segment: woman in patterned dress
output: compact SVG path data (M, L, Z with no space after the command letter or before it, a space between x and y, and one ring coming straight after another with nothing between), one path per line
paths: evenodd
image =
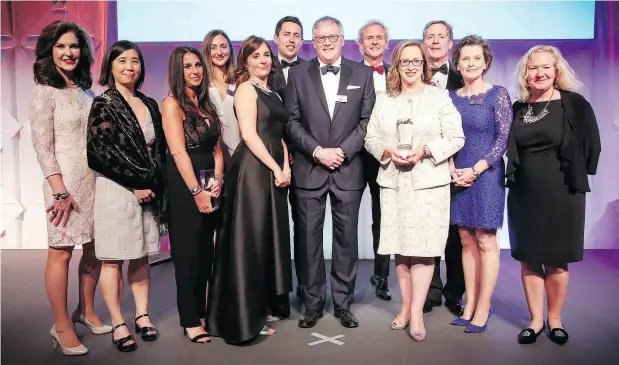
M104 299L111 315L113 328L112 341L120 352L134 351L137 345L123 319L122 306L123 280L122 267L125 260L129 261L127 278L135 303L134 329L144 341L154 341L159 333L151 322L148 313L148 303L150 276L149 254L155 254L159 251L160 226L165 223L165 191L163 173L165 146L161 115L156 101L144 95L139 89L145 78L144 61L139 47L133 43L125 40L115 42L107 51L102 63L99 84L109 89L94 99L88 121L87 153L89 166L96 172L95 215L96 256L104 262L101 277L101 287Z
M37 85L34 89L30 107L30 117L33 145L41 168L46 179L43 186L43 192L48 214L48 254L45 278L47 293L54 316L54 324L50 332L55 345L59 345L65 355L83 355L89 351L77 338L72 322L83 323L94 334L110 333L112 327L103 325L95 312L94 297L101 266L94 253L93 230L94 176L87 164L86 153L86 128L88 114L94 95L90 89L92 82L90 69L93 62L91 40L85 31L74 22L56 21L44 28L37 40L34 78ZM78 306L70 318L67 311L67 280L69 264L75 245L82 245L83 250L78 269L79 285L79 299Z
M450 96L461 115L466 142L450 165L455 183L455 193L452 199L451 212L451 224L458 225L462 244L462 260L464 272L466 292L466 303L463 315L452 321L452 325L466 326L465 333L480 333L486 330L491 311L490 301L497 281L499 269L499 250L495 233L503 224L505 197L503 155L506 149L512 119L511 102L507 91L504 87L484 83L483 77L492 63L492 52L487 42L477 36L471 35L463 38L453 49L453 60L455 68L462 74L465 84L463 88L450 91Z
M378 253L385 255L395 254L396 268L402 299L401 310L391 324L393 330L404 329L410 323L409 333L415 341L423 341L427 335L423 319L423 307L434 271L434 257L439 256L444 252L449 226L450 182L448 159L462 147L464 142L460 115L453 105L446 91L431 85L431 73L426 49L418 42L404 41L394 49L387 84L387 93L378 97L369 122L364 146L381 164L376 183L380 185L381 221L381 231ZM405 120L413 121L408 134L404 126L398 127L398 123ZM399 144L412 144L412 148L405 156Z

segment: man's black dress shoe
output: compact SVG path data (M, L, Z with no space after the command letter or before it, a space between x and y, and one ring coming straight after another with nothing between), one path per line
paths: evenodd
M437 307L441 305L442 303L438 301L435 301L430 299L426 299L426 300L423 307L423 313L428 313L432 311L434 307Z
M375 293L376 297L382 300L389 301L391 300L391 295L388 286L388 281L386 277L382 277L377 275L373 275L370 279L371 285L375 287Z
M323 317L323 312L322 310L318 311L319 310L306 309L306 310L303 314L299 319L298 324L299 327L304 328L310 328L314 327L317 323L319 319Z
M447 301L446 300L445 305L450 312L455 316L457 317L461 317L463 313L463 308L461 304L457 301Z
M352 312L350 310L346 309L347 310L336 310L334 313L335 318L336 318L340 319L340 323L343 327L350 328L354 328L359 326L358 322L356 318Z

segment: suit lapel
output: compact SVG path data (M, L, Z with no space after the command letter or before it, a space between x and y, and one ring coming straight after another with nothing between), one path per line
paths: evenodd
M321 75L317 58L314 58L311 62L311 64L308 69L309 77L314 87L318 97L328 116L329 114L329 110L324 90Z
M342 58L338 90L337 95L346 95L347 88L349 84L352 74L352 68L344 61L346 60ZM340 109L342 102L336 101L332 120L335 120Z
M274 60L275 76L276 82L279 86L279 87L283 89L286 85L286 81L281 64L277 56L276 58L275 56Z

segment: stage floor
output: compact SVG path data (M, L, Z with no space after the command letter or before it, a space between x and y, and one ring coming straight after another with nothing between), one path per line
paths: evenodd
M441 364L615 364L619 363L617 352L619 340L619 251L587 251L583 262L570 266L570 286L564 313L564 323L570 335L570 341L563 347L553 344L546 335L540 336L536 344L525 346L516 344L517 333L528 324L528 313L519 276L519 264L511 258L508 251L502 251L500 276L493 300L494 313L485 334L464 334L462 328L448 325L454 317L443 307L435 308L425 319L428 336L423 343L415 343L402 331L390 331L389 324L399 309L399 293L393 271L390 282L393 300L385 302L375 298L368 281L372 268L372 261L360 261L356 292L356 303L352 308L361 323L358 329L345 329L333 318L330 298L327 306L325 316L314 329L300 329L296 324L300 308L299 300L292 293L293 318L276 324L277 334L244 347L231 346L216 338L210 344L200 345L191 343L184 337L178 323L173 265L167 262L152 268L150 314L161 335L157 342L145 343L137 339L139 347L135 353L120 354L111 343L111 335L94 336L79 324L78 335L91 352L84 357L69 358L53 350L49 330L53 323L44 287L44 272L46 251L21 251L3 250L1 254L1 361L2 365L23 364L172 364L176 365L195 364L271 364L346 364L350 365ZM77 302L76 270L80 252L75 250L70 276L69 307L74 308ZM129 290L125 285L124 312L128 322L134 312ZM109 324L109 317L101 296L97 291L96 305L102 319Z

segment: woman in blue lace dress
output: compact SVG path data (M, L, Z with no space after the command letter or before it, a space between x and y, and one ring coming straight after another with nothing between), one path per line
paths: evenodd
M492 52L487 43L478 36L467 36L454 48L453 55L454 66L463 76L465 83L463 88L449 92L454 104L462 116L462 125L466 140L464 147L459 151L450 167L454 184L451 209L451 224L458 226L463 247L462 255L466 292L466 303L463 315L451 323L455 325L466 326L465 332L470 333L484 332L491 313L490 302L499 272L499 251L496 238L496 232L503 224L505 197L503 155L506 149L512 117L511 102L507 90L503 87L485 83L482 78L492 63Z

